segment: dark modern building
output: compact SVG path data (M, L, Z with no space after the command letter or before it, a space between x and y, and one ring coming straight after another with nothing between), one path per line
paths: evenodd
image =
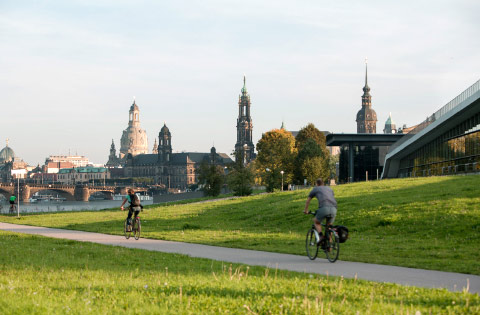
M252 140L252 133L253 127L250 110L251 103L250 96L247 91L246 84L246 79L244 75L244 84L240 94L238 103L239 111L237 121L237 141L235 145L235 152L241 152L246 163L248 163L255 158L254 147Z
M340 147L339 167L338 180L341 183L379 179L383 171L385 158L388 148L404 136L403 134L328 134L326 137L326 144L331 147L338 146Z
M429 117L391 147L386 157L383 178L408 177L473 173L480 172L480 80L479 80Z

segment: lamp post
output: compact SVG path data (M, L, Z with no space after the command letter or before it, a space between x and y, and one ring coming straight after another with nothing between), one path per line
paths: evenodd
M283 191L283 179L284 171L283 170L280 172L282 177L281 187L281 191Z
M16 199L18 199L17 210L17 217L19 217L20 207L20 200L19 185L19 176L17 176L17 194L18 198Z

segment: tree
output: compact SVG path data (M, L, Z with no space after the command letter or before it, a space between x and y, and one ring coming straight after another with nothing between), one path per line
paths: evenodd
M317 178L325 178L324 170L322 167L323 162L324 162L322 158L318 156L313 156L315 157L307 157L304 159L299 167L305 179L307 179L307 182L311 184L315 182Z
M221 190L224 180L224 172L222 167L212 164L208 164L207 162L203 161L200 166L199 171L199 184L203 185L202 191L203 189L205 196L217 196L220 194Z
M300 150L303 145L305 144L308 139L312 139L323 149L321 150L326 149L326 138L324 134L319 130L317 129L313 123L309 123L309 124L301 129L295 138L295 145L298 150Z
M249 196L252 192L252 186L255 180L255 175L253 169L253 164L245 165L242 158L243 156L243 150L242 150L235 153L236 157L235 162L231 165L228 168L227 183L229 188L233 191L235 196Z
M295 160L295 168L294 172L295 176L295 182L302 184L305 178L310 184L314 183L317 178L321 178L326 181L330 176L329 164L330 158L330 154L325 144L326 140L324 134L320 131L311 123L299 130L295 143L298 153Z
M293 163L296 155L295 140L291 133L283 129L273 129L273 130L266 132L258 142L257 147L258 154L256 161L256 166L268 191L270 192L281 187L281 182L282 178L281 171L284 172L283 177L284 183L290 182L293 178Z

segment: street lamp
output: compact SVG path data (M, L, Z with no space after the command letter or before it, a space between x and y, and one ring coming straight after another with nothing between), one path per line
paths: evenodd
M283 170L280 172L282 176L281 192L282 190L283 192L283 177L284 171Z
M18 198L16 199L18 199L17 208L17 217L19 217L20 209L20 198L19 183L19 175L17 178L17 194Z

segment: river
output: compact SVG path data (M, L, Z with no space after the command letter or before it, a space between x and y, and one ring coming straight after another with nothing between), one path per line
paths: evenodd
M54 212L77 211L87 210L87 211L108 209L113 208L117 208L119 209L122 202L121 200L98 200L96 201L83 202L79 201L65 201L61 202L55 201L46 201L31 203L24 203L20 202L19 208L20 210L20 214L25 213L33 213ZM0 214L7 214L9 211L9 203L4 201L5 202L0 202ZM143 200L141 203L144 205L148 205L153 204L153 200Z

